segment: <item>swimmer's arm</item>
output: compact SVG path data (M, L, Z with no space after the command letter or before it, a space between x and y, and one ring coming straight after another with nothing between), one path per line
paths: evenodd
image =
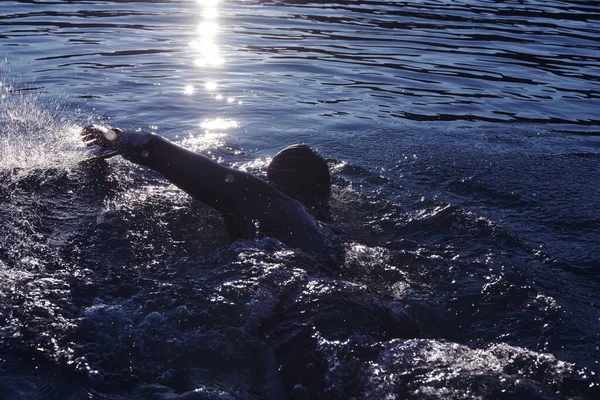
M275 190L267 183L251 174L224 166L198 153L188 150L154 134L143 134L142 138L133 133L130 137L126 137L127 145L121 153L125 158L135 163L147 166L158 172L171 182L195 198L211 206L224 213L228 213L241 208L253 207L252 203L273 195Z
M269 184L258 178L245 172L226 167L200 154L193 152L175 144L160 136L152 133L127 133L117 129L108 130L100 127L86 127L84 131L84 141L94 135L94 145L117 152L125 158L137 164L146 166L158 172L171 182L195 198L225 214L237 213L265 206L269 199L277 193Z

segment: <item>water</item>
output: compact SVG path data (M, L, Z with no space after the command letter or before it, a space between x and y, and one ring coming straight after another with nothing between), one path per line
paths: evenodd
M0 399L263 399L544 398L598 398L600 301L597 247L600 242L599 182L600 2L585 1L339 1L3 1L0 7L0 336ZM128 130L151 130L224 163L262 176L270 157L289 143L307 142L327 157L334 179L331 228L346 245L345 260L335 272L322 267L317 258L268 239L230 243L220 216L148 171L119 159L91 163L78 140L78 127L91 123L113 124Z

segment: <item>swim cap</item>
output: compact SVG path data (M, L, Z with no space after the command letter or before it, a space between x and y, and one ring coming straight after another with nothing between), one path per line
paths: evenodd
M274 156L267 169L267 180L281 192L303 203L308 210L319 220L330 220L328 201L331 193L331 177L327 163L319 154L308 146L303 144L295 144L282 150Z

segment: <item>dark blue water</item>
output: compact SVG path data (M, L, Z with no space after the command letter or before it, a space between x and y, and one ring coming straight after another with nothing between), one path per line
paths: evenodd
M600 265L597 251L600 239L600 2L590 1L185 1L21 1L0 3L0 399L320 399L599 398L600 370ZM304 142L318 149L328 160L334 178L331 229L346 246L344 262L332 271L313 256L270 239L230 243L220 214L194 201L154 173L120 159L90 163L77 135L81 126L91 123L111 124L129 130L153 131L226 164L263 176L270 157L288 144Z

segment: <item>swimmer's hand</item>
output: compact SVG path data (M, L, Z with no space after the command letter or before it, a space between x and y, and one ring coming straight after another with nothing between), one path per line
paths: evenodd
M87 148L89 153L92 154L93 158L100 159L106 159L119 154L117 147L118 140L124 133L120 128L110 128L97 125L90 125L83 128L81 133L83 141Z

